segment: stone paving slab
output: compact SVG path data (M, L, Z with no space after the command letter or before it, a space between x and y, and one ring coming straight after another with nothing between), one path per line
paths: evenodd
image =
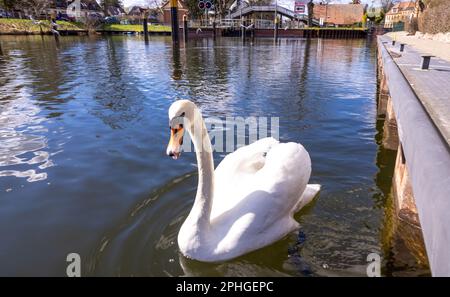
M391 54L394 60L409 83L429 115L447 143L450 145L450 63L437 57L431 57L430 66L428 70L422 70L421 67L422 60L421 55L427 53L421 53L410 45L405 45L404 51L400 53L400 43L398 42L392 47L392 39L384 35L381 40L386 41L386 48Z

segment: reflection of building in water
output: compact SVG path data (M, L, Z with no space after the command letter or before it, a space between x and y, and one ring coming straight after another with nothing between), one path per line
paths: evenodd
M47 173L41 171L53 165L49 152L45 151L47 147L47 139L42 134L48 131L42 124L46 119L39 116L40 109L31 99L31 92L26 85L30 81L24 65L24 61L18 52L11 52L12 61L5 67L0 67L0 71L2 79L0 86L0 126L0 177L7 176L26 177L28 182L40 181L47 178ZM3 73L6 69L15 75Z
M107 82L107 88L101 88L95 87L93 97L99 106L92 109L91 113L113 129L121 129L138 118L143 108L143 104L145 97L136 85L139 81L134 75L145 71L146 64L145 59L134 56L126 55L124 51L119 50L120 46L116 49L116 41L112 39L107 39L107 45L101 49L105 54L101 56L102 62L102 68L96 68L96 75ZM124 47L129 46L126 42Z

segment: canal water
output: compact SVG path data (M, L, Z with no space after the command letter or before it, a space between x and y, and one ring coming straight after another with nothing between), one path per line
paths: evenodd
M381 127L376 117L376 47L372 40L318 40L284 39L275 45L271 39L259 39L245 44L234 38L193 40L174 51L169 37L153 37L148 44L135 36L93 37L63 37L58 48L51 37L0 37L5 56L0 57L0 275L65 275L69 252L81 255L82 276L366 276L367 255L374 253L381 255L381 275L428 275L429 271L416 261L395 233L392 217L391 179L395 153L379 147ZM176 99L190 99L200 107L205 117L254 116L279 117L280 140L301 142L311 155L313 169L311 182L322 184L322 190L315 202L296 216L302 228L270 246L228 262L207 264L185 259L177 249L176 236L192 205L197 183L195 154L186 152L177 162L164 155L169 136L167 109ZM216 166L226 154L215 153Z

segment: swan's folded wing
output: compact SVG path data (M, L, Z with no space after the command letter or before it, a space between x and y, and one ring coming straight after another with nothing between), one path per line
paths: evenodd
M300 196L305 189L311 175L311 161L309 155L302 145L295 143L281 143L271 138L261 140L238 150L222 161L215 173L215 191L211 217L213 219L231 209L251 193L265 191L275 200L269 205L261 206L269 208L267 212L274 212L274 216L283 216L294 211Z
M215 174L221 174L225 173L227 175L236 173L254 173L265 165L265 158L269 151L275 146L279 144L277 140L271 137L269 137L257 141L249 145L242 147L238 149L234 152L227 155L217 167Z
M308 183L311 173L311 161L308 153L302 145L297 143L280 143L272 148L267 155L265 165L262 169L257 172L255 177L259 182L257 186L260 190L263 190L273 194L274 199L280 199L282 203L274 203L273 207L282 216L294 211L298 203L300 195L304 192Z
M239 148L234 152L227 155L217 167L215 171L215 189L214 200L212 209L211 218L214 218L218 215L228 210L238 203L244 194L250 189L255 177L254 176L257 171L264 167L267 154L273 147L280 144L275 138L269 137L257 141L247 146Z

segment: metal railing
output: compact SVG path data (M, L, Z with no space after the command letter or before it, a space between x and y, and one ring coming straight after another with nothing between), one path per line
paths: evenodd
M215 20L212 18L208 19L200 19L190 20L189 19L188 24L190 28L213 28L213 27L214 20L216 24L216 28L236 28L236 29L241 27L242 21L238 19L217 19Z
M223 28L240 29L242 24L247 27L253 23L255 24L253 28L260 29L274 29L274 21L272 20L259 19L251 20L248 19L243 21L239 19L216 19L216 28ZM207 20L205 19L189 20L187 25L191 28L213 28L214 19L212 18ZM285 21L279 24L279 29L291 29L304 28L304 23L297 21Z

